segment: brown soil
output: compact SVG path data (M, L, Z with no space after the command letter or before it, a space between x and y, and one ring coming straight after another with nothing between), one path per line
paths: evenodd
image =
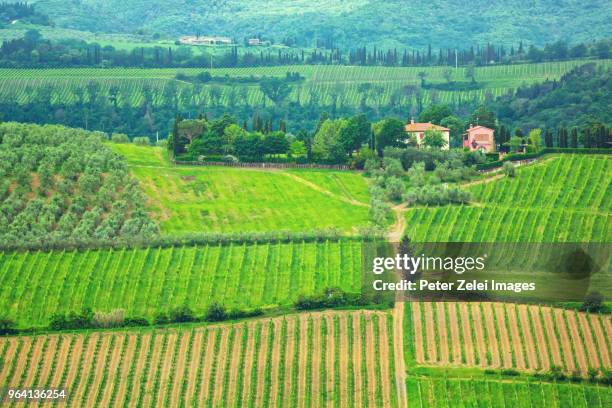
M232 329L231 326L227 326L220 329L221 331L221 338L218 352L214 357L216 361L215 384L214 388L212 391L212 406L219 406L223 397L225 368L226 361L230 358L229 353L230 352L229 345L229 336Z
M69 362L67 360L70 349L70 342L71 336L61 336L59 347L61 347L57 356L57 360L55 368L51 376L50 382L48 383L50 388L59 388L61 384L59 384L62 375L66 367ZM78 340L80 336L75 339L75 345ZM1 374L0 378L2 378ZM0 383L2 382L0 379Z
M452 350L452 354L451 359L453 364L458 365L462 364L461 357L461 343L460 336L461 326L457 319L457 312L456 308L458 305L453 302L446 303L446 307L448 310L448 316L450 331L450 337Z
M478 354L479 358L479 362L481 366L485 365L486 360L484 343L482 335L477 341L477 346L475 347L473 343L470 316L468 309L468 303L462 303L464 302L456 304L460 312L461 324L463 339L463 345L465 352L467 366L474 366L476 363L475 355Z
M34 387L33 381L36 373L40 368L42 364L43 357L43 348L46 341L46 337L41 336L36 338L36 340L33 346L33 349L29 363L29 367L27 369L27 373L24 381L20 381L19 387L30 388Z
M502 350L501 349L503 360L503 367L507 368L511 368L513 366L512 361L512 346L510 342L509 334L506 328L504 308L504 304L500 303L494 303L490 305L494 310L495 314L497 329L499 334Z
M362 390L362 384L363 382L361 374L362 370L361 371L362 364L366 363L361 359L362 351L360 324L360 313L353 313L352 315L353 323L352 321L353 329L353 351L352 355L353 361L353 373L355 386L354 387L354 403L356 407L360 407L364 406L363 399L364 390Z
M299 366L297 390L298 394L298 406L303 407L305 403L306 383L306 375L307 355L308 351L307 347L308 333L307 329L308 323L307 314L299 317L300 321L300 330L298 352L299 350L299 357L298 362Z
M248 334L246 346L245 355L244 370L242 374L243 381L242 398L243 401L249 401L251 397L249 391L251 387L251 373L254 368L253 367L255 359L254 342L255 323L251 323L247 325L248 329Z
M79 370L78 363L84 352L84 342L85 338L82 336L78 336L73 345L71 352L70 360L68 363L66 368L69 370L64 384L59 384L59 386L66 388L72 385L73 380L76 375L77 371ZM90 343L96 339L94 338L90 338Z
M549 351L548 346L545 341L546 338L544 334L544 330L542 324L539 313L539 307L535 306L527 307L528 312L531 316L531 319L535 333L533 333L534 338L534 343L537 347L537 352L539 357L541 369L544 370L548 370L550 367L550 362Z
M126 389L128 374L131 367L135 362L136 342L137 336L132 334L127 336L125 347L125 352L121 366L116 374L114 371L111 376L118 374L120 377L115 390L115 394L110 396L113 400L113 405L119 406L123 403ZM110 405L110 401L106 401L106 405L102 404L102 406Z
M570 344L570 340L565 322L563 317L564 310L556 309L552 312L554 312L554 319L559 333L563 358L566 364L568 372L572 372L576 368L574 364L574 359L572 356L572 352Z
M542 307L541 309L544 326L548 343L552 362L551 366L554 365L561 368L563 367L563 362L561 358L561 354L559 346L554 330L554 320L552 315L552 311L550 308Z
M140 396L143 400L143 405L149 407L154 406L154 397L152 393L153 388L157 374L160 359L162 358L162 353L163 337L168 335L164 333L156 336L153 346L149 369L147 373L143 373L147 380L145 384L144 391L144 395Z
M283 385L284 389L283 394L283 400L281 406L289 406L290 404L293 385L293 381L292 374L293 370L297 370L299 368L294 366L293 362L296 351L296 345L294 340L296 327L296 318L290 317L292 318L287 317L287 330L285 356L285 366L284 381Z
M501 354L502 352L498 346L497 334L495 328L495 322L493 316L493 310L490 303L482 303L482 310L483 316L481 316L481 310L477 304L471 304L474 315L474 319L477 323L476 328L479 322L483 322L486 326L487 351L491 354L491 362L489 365L493 367L498 368L502 366ZM478 338L480 336L477 330L476 334ZM484 342L485 337L482 337Z
M438 361L445 365L449 363L450 359L449 352L448 338L446 320L446 315L443 302L437 302L433 304L437 318L437 325L436 329L438 333L438 337L440 354Z
M393 356L395 364L395 372L396 390L399 407L407 407L408 405L407 399L406 370L404 355L404 302L396 300L393 311Z
M511 346L514 352L516 367L519 369L524 370L528 367L526 367L524 352L522 343L523 337L519 332L519 322L517 321L515 308L517 306L513 304L506 304L504 306L506 310L508 325L510 329L511 341Z
M270 406L279 406L277 399L280 385L281 374L279 373L281 358L280 356L281 352L281 347L285 346L281 344L282 318L277 318L273 320L274 327L272 335L273 335L273 340L271 354L271 362L270 366L271 370L270 399Z
M174 377L171 392L170 403L174 405L178 405L181 398L181 391L182 385L186 379L185 372L187 367L187 363L186 359L189 351L188 349L191 336L191 331L184 331L181 336L179 347L179 350L176 357Z
M241 352L243 331L244 329L242 325L238 325L233 328L234 334L233 347L231 351L231 359L229 369L228 389L225 391L226 395L226 402L227 406L234 406L237 392L237 381L239 372L241 369Z
M416 362L420 364L425 363L424 352L424 347L422 333L423 330L421 322L421 310L419 302L411 302L412 316L412 322L414 334L415 348L415 354Z
M311 354L311 371L312 375L311 384L311 404L315 406L322 406L320 399L322 395L320 391L321 384L320 383L320 373L322 369L321 364L322 357L321 350L321 342L322 338L321 333L321 319L317 316L313 315L312 330L312 347L309 351Z
M427 361L432 364L434 364L438 361L437 348L436 344L437 342L435 334L434 321L433 303L429 302L423 302L424 316L426 325L427 341L426 347L428 351L427 353L428 357Z
M578 318L580 325L579 329L582 333L584 337L584 341L587 354L588 354L589 366L596 368L600 367L600 363L597 354L597 347L594 340L588 323L586 314L582 313L578 313Z
M365 346L366 366L366 372L368 377L367 381L368 389L366 390L369 402L369 406L375 406L375 396L377 388L380 386L376 373L375 346L375 339L371 314L366 314L365 323L366 321L366 342Z
M165 355L162 355L162 364L156 379L159 383L158 393L156 397L156 406L160 406L164 404L166 394L168 387L168 383L172 375L175 365L172 358L177 346L178 337L178 333L169 333L167 336L167 343Z
M585 347L580 336L580 328L576 320L574 312L566 311L565 313L567 321L570 338L572 343L573 343L574 357L580 371L584 374L586 374L588 367L587 359L585 355Z
M104 389L100 389L99 392L102 397L100 406L109 406L109 401L114 395L113 384L121 363L126 361L122 357L122 353L125 346L126 336L122 334L116 335L115 344L109 356L110 360L108 367L108 370L105 375L107 379ZM91 393L88 406L95 406L94 393Z
M516 305L520 321L520 337L517 332L518 339L522 339L525 344L524 348L526 352L527 367L533 370L538 370L537 345L534 341L529 320L529 312L526 305ZM513 331L513 337L515 334Z
M389 362L392 357L389 348L389 344L387 322L387 314L380 314L378 319L379 327L379 341L378 348L380 352L380 366L381 372L380 374L382 390L382 398L383 406L391 406L391 383L388 379L392 379L392 374L390 373Z
M52 335L54 336L49 336L48 341L47 350L41 361L42 366L38 380L37 384L33 384L34 387L39 388L43 388L47 382L48 378L49 378L55 355L61 340L60 336L56 335Z
M4 384L12 363L13 363L17 347L17 338L9 338L3 341L9 342L9 345L5 353L2 357L4 363L0 367L0 384ZM8 363L11 362L11 364Z
M189 364L185 380L187 381L187 388L184 396L185 406L191 406L191 402L194 396L195 390L195 382L197 377L197 373L200 368L203 355L203 351L205 334L205 330L198 330L194 332L194 340L192 344L192 357Z
M268 348L269 336L273 336L269 329L269 323L267 320L262 322L262 326L259 349L257 353L257 378L256 393L255 397L256 401L255 406L263 406L263 398L265 390L266 364L269 357L268 354Z
M339 334L340 344L338 345L339 349L339 366L340 394L339 396L340 406L345 407L349 407L349 399L348 392L349 394L348 373L349 350L348 327L347 317L344 313L339 316Z
M151 349L153 345L152 338L152 334L146 334L141 336L141 345L139 353L136 362L134 373L133 381L131 389L125 391L129 396L130 406L134 406L135 399L138 395L137 389L139 391L141 382L144 381L146 374L143 372L148 354L152 352Z
M323 317L326 319L327 329L327 338L322 341L327 341L326 356L326 386L328 399L327 404L329 407L333 406L334 397L335 371L335 347L337 346L335 343L335 328L333 322L333 318L328 313Z
M605 334L601 324L601 319L597 316L589 315L588 319L589 318L595 339L597 344L595 346L599 348L602 360L601 364L605 367L610 367L610 363L608 343L609 342L605 340L610 338L605 336Z
M219 330L217 327L207 329L207 339L206 346L203 358L203 363L201 376L200 392L197 398L198 404L203 404L208 401L208 397L212 380L210 374L212 370L212 365L215 357L214 352L214 345L216 341L216 337L220 335Z

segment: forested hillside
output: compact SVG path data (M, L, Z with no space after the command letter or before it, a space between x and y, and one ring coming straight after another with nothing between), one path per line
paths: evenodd
M37 0L37 10L49 15L58 26L96 32L132 33L138 30L175 36L196 33L232 36L238 38L261 35L279 42L290 39L300 46L325 45L352 47L375 45L382 47L425 47L429 44L439 47L463 47L467 44L514 43L520 40L540 45L560 39L576 42L609 37L612 31L608 18L612 10L612 3L605 0L567 0L561 4L554 0L529 1L523 0L507 0L495 2L475 0L468 3L459 0L413 1L390 0L386 1L362 0L290 0L281 2L270 0L186 0L170 2L159 0L81 0L68 2L61 0Z

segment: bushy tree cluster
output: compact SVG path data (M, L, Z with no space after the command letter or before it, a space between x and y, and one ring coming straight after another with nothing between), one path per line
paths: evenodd
M415 162L407 172L407 176L409 180L410 187L403 198L409 205L419 204L427 205L465 204L469 202L470 198L470 193L457 187L451 187L441 181L456 181L468 179L473 175L475 170L472 168L466 168L458 159L444 163L437 163L437 166L432 175L428 173L425 168L425 164L421 162Z
M129 176L125 160L105 147L102 142L104 134L49 125L43 126L3 122L0 126L0 244L58 242L68 240L83 241L99 239L152 237L157 234L159 228L151 221L144 208L145 198L136 181Z

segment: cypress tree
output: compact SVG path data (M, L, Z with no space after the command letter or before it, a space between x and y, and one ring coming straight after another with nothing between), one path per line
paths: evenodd
M577 128L574 127L572 130L571 135L571 147L573 148L577 148L578 146L578 132Z
M592 147L591 137L591 133L589 128L587 126L584 130L583 139L584 146L585 148L589 148Z

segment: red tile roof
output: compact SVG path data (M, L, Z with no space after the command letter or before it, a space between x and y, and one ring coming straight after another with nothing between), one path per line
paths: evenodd
M432 129L439 131L450 131L450 129L427 122L428 123L408 123L405 127L405 131L408 132L423 132Z

